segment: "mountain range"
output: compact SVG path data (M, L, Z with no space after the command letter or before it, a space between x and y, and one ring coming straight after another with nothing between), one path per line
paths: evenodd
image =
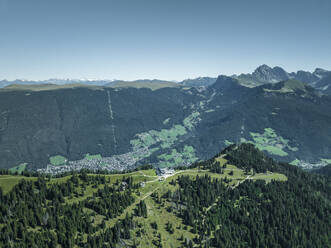
M306 83L319 89L324 90L318 86L319 81L327 78L331 75L331 72L320 68L316 68L314 72L303 71L301 70L294 72L289 73L282 68L278 66L272 68L264 64L260 66L251 74L246 74L234 75L233 77L239 80L240 83L249 87L252 87L264 84L275 83L286 80L293 79ZM328 84L330 86L331 82L328 78Z
M241 79L236 77L219 76L213 84L207 79L209 86L200 87L179 86L163 81L144 81L136 84L146 84L141 87L132 87L128 85L121 87L75 84L55 85L51 84L25 85L11 85L0 90L0 167L5 168L17 168L40 169L55 173L82 168L120 170L133 168L139 164L150 163L156 166L163 167L178 165L188 165L194 162L211 157L220 150L233 143L252 143L275 159L307 167L327 165L331 160L331 98L315 87L321 87L327 89L328 71L318 70L311 74L321 78L316 82L305 83L294 79L287 79L277 83L271 83L275 78L275 71L280 72L277 68L270 71L265 65L256 71L264 73L253 73L254 77L268 79L270 83L263 84L257 82L255 87L245 85ZM163 87L150 88L154 83ZM278 77L289 74L279 73Z
M111 82L111 80L96 80L76 79L55 79L39 80L41 81L35 80L24 80L18 79L13 81L7 80L1 80L0 83L0 88L3 88L7 86L14 85L34 85L53 84L58 85L73 84L77 84L96 85L101 86L107 84Z
M231 76L239 81L239 83L247 87L254 87L265 84L274 83L291 79L294 79L308 84L326 94L331 94L331 71L319 68L317 68L312 72L300 70L296 72L287 72L282 67L276 66L272 68L264 64L255 69L255 71L250 74L231 75ZM24 85L55 84L59 85L70 84L82 84L98 86L123 87L153 88L154 89L166 87L178 87L182 86L197 87L207 87L216 82L217 78L211 77L197 77L199 78L187 79L179 82L175 81L152 79L143 79L131 81L121 80L93 80L77 79L79 80L71 79L51 79L39 81L25 80L16 80L12 81L4 80L0 81L0 89L9 85Z

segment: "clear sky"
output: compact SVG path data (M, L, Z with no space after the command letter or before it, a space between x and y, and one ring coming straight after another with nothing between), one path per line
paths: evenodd
M253 71L259 64L278 65L289 71L295 71L299 69L312 71L317 67L331 69L331 0L325 0L202 0L61 0L0 0L0 80L22 78L27 79L72 78L122 79L155 78L173 80L178 80L200 76L213 76Z

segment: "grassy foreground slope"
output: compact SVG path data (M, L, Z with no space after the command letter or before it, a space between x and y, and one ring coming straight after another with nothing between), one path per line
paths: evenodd
M289 229L298 224L299 229L294 230L297 234L288 241L307 247L302 242L308 242L306 238L298 239L301 235L305 236L305 225L309 223L311 233L310 244L329 245L328 231L331 223L325 216L330 210L330 205L321 200L327 197L325 193L329 188L322 177L312 178L299 169L276 163L258 151L251 145L231 146L210 160L197 163L189 167L177 168L173 174L162 177L156 175L155 170L147 167L124 174L91 174L84 172L57 178L27 177L12 175L4 175L0 176L0 211L0 247L18 246L23 247L257 247L252 242L258 242L263 247L279 244L285 233L280 231L272 234L279 239L273 240L266 238L277 221L288 222ZM255 234L249 234L249 225L254 232L264 217L258 214L266 207L277 206L282 199L290 196L292 205L286 205L288 215L279 207L280 215L274 213L275 221ZM307 207L301 200L303 196L310 205L312 201L319 206L318 215L314 206ZM237 232L241 229L243 237L251 236L250 240L238 240ZM299 202L307 215L303 216L299 210L295 208ZM297 192L291 196L292 187L295 191L300 184L304 193ZM302 220L286 219L298 215ZM298 178L305 179L309 189ZM323 184L322 190L317 192L317 186ZM284 247L289 244L284 241Z
M34 181L38 178L34 177L26 177L18 175L0 175L0 187L2 190L4 194L8 193L10 190L22 180Z

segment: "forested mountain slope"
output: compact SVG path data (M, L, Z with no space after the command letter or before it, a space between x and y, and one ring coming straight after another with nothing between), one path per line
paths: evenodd
M83 171L56 178L38 177L25 173L25 177L14 175L0 175L0 247L7 247L196 247L329 247L331 243L330 200L330 177L309 174L294 166L274 161L250 144L243 144L239 146L232 145L211 159L178 169L165 176L156 176L155 171L149 166L142 167L137 170L121 174L93 174Z
M323 163L330 158L331 144L331 98L323 95L304 83L292 80L250 88L242 86L238 80L221 75L214 84L204 89L185 87L167 87L153 90L146 88L116 88L74 85L56 86L52 85L11 87L0 90L0 168L25 168L32 169L48 167L48 172L55 173L84 168L117 170L131 168L139 164L148 163L163 167L174 165L188 165L200 159L206 159L231 143L251 142L278 160Z
M98 87L100 88L74 87L75 88L36 91L26 90L1 90L0 95L0 161L1 167L8 167L22 163L28 163L33 168L40 167L47 164L51 155L61 155L70 160L76 160L83 158L85 154L100 154L104 156L126 153L131 149L130 140L134 139L136 134L150 130L158 129L165 126L164 121L169 118L169 125L180 122L190 112L183 107L195 101L200 97L182 90L167 88L154 91L147 89L137 89L131 88L120 90Z

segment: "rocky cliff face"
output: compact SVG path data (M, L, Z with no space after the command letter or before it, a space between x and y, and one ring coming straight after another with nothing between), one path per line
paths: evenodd
M274 83L285 80L289 79L289 76L287 72L280 67L276 67L272 68L266 65L261 65L263 66L259 66L253 73L252 76L258 80L259 82Z

